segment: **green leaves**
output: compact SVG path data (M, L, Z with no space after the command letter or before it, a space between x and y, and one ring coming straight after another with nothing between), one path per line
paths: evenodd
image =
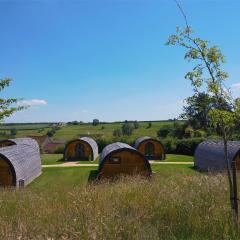
M11 116L14 112L22 110L25 107L17 106L11 106L18 102L18 99L14 98L5 99L1 98L0 99L0 121L1 121L5 118ZM9 86L12 80L10 78L6 78L4 79L0 79L0 91L1 91L5 88Z

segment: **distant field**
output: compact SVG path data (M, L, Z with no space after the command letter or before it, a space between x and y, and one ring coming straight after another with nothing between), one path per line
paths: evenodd
M92 124L68 125L61 127L61 129L56 132L53 138L56 139L65 139L66 141L82 136L88 135L94 137L94 138L103 137L106 139L113 139L113 131L118 128L121 128L122 123L105 123L97 126L93 126ZM4 132L8 135L10 135L10 131L13 127L17 129L17 133L16 137L23 137L31 135L45 135L51 128L51 124L26 124L6 125L2 124L0 127L0 132ZM173 124L173 121L159 121L155 122L151 122L153 127L148 128L148 122L139 122L139 128L134 131L132 136L128 137L128 141L134 141L137 137L146 135L149 136L156 137L157 132L160 128L160 127L164 125Z

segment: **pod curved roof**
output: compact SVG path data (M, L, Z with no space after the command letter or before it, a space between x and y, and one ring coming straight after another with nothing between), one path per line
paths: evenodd
M194 158L194 166L199 169L207 171L212 170L222 170L226 169L226 165L224 151L224 146L223 141L204 141L198 145L195 151ZM228 158L231 165L232 162L240 152L240 141L228 141Z
M129 145L125 143L119 142L114 143L110 144L105 147L100 155L99 162L99 172L103 166L105 159L111 154L115 152L125 150L129 151L134 152L139 155L143 157L145 164L149 171L151 172L151 167L148 160L147 160L145 156L134 148Z
M0 143L3 143L7 141L8 142L12 143L12 145L27 145L32 147L38 150L39 152L39 145L36 140L35 140L31 138L27 137L25 138L21 138L9 139L0 141Z
M41 161L40 157L39 150L35 148L28 145L21 144L19 145L8 146L6 147L0 148L0 158L4 159L5 161L9 163L15 174L14 178L15 186L19 187L18 186L19 180L24 180L24 185L28 184L41 174Z
M80 137L82 138L75 139L67 143L67 144L64 151L64 156L66 151L66 150L68 146L72 143L76 141L79 141L80 140L85 142L90 146L92 150L93 160L95 160L98 156L99 155L98 152L98 146L95 140L89 137Z

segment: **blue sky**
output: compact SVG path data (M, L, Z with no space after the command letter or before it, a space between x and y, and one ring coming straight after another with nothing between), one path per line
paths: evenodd
M184 51L176 47L165 46L168 36L175 32L176 26L183 26L184 22L177 8L172 0L98 0L34 1L0 0L0 78L9 77L13 79L12 85L1 94L5 97L18 97L24 99L24 103L33 106L28 109L13 115L5 122L69 121L73 120L90 121L94 118L98 118L103 121L130 120L157 120L177 117L181 111L184 99L192 94L190 83L184 79L184 75L192 66L183 60ZM182 4L188 14L189 22L201 37L210 40L212 44L219 45L227 59L226 69L230 75L227 86L235 86L234 95L240 95L240 36L239 30L240 16L240 0L181 0Z

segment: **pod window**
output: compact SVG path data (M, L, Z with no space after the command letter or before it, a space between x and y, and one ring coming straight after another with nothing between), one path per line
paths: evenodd
M109 161L110 164L121 164L121 158L119 157L111 157Z

